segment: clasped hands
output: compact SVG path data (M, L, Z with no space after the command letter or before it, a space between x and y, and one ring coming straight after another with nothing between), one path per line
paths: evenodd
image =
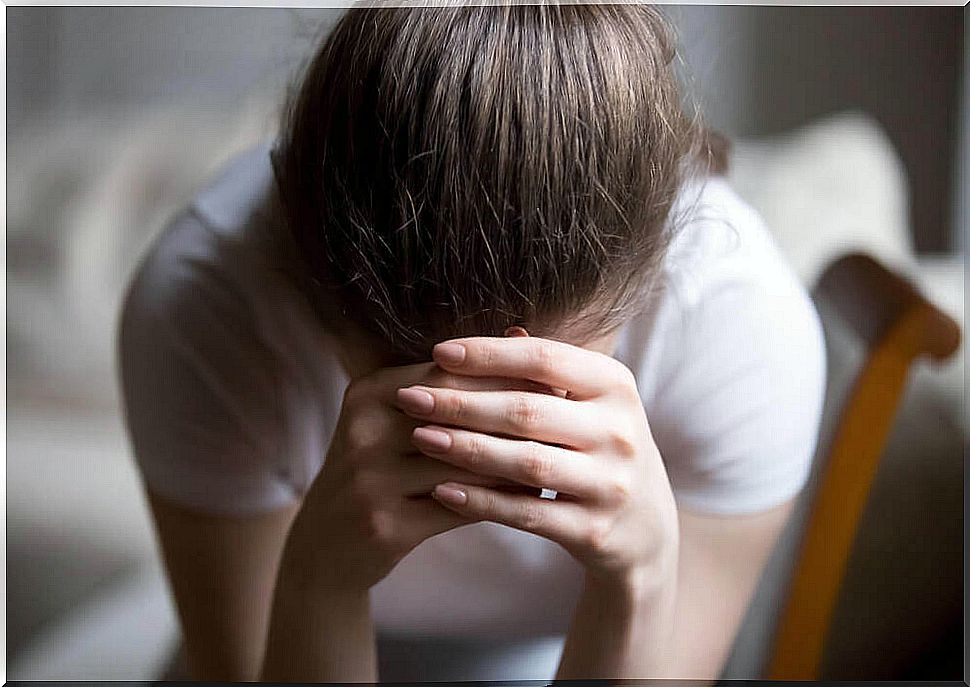
M382 369L350 383L325 465L307 496L301 514L295 529L309 530L315 549L327 551L325 568L345 582L377 583L399 560L424 539L473 521L491 521L536 534L559 544L584 566L587 576L616 583L668 574L677 554L677 513L666 472L651 433L632 371L609 356L558 341L528 336L455 338L434 346L432 363ZM538 498L539 487L558 491L556 500ZM350 525L365 536L362 542L346 536Z

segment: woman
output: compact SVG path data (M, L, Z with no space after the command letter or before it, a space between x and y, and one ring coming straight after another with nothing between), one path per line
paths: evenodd
M767 555L804 481L814 449L824 383L823 346L815 310L757 217L710 168L709 137L679 108L670 32L658 11L638 4L351 10L342 18L306 71L277 142L239 158L173 222L148 254L129 291L120 327L120 357L128 425L146 486L180 616L193 677L209 680L375 681L378 677L376 636L412 635L520 642L548 635L564 635L558 678L717 677Z

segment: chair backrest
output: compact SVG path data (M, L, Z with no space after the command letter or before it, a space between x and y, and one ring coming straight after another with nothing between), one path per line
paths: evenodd
M956 352L961 332L953 320L925 299L913 285L864 254L850 254L835 261L823 274L813 293L820 310L837 317L862 344L864 359L838 410L832 431L817 462L817 478L809 500L805 501L804 525L796 548L788 547L796 560L770 651L767 672L768 679L818 679L826 639L855 536L914 359L927 356L941 361Z

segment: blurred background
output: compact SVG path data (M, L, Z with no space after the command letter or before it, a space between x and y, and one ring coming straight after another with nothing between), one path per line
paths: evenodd
M160 228L231 155L273 135L277 109L295 72L343 9L7 7L7 634L9 679L150 679L158 677L177 640L177 624L154 548L151 526L121 420L114 363L115 322L127 278ZM783 249L809 287L832 258L850 249L864 250L913 279L935 303L963 324L970 114L964 8L868 7L667 6L681 37L683 82L709 121L734 141L730 178L740 193L764 215ZM844 678L960 677L962 642L963 455L967 446L963 352L943 366L919 365L914 371L855 549L827 657L827 673ZM765 631L753 615L728 669L728 677L755 677Z

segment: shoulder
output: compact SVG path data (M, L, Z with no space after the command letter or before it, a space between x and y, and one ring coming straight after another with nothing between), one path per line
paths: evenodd
M150 245L133 274L124 298L120 328L122 339L147 327L178 328L180 335L190 337L208 330L219 321L243 321L249 318L246 282L252 271L246 263L252 256L252 245L260 239L258 223L266 205L272 177L268 155L268 147L264 145L240 153L221 168L210 183L198 193L194 200L173 218Z
M117 359L125 419L135 454L146 482L157 493L181 504L208 511L247 512L278 506L293 499L292 488L276 474L288 435L282 404L288 379L284 360L270 340L263 312L274 298L260 265L255 260L254 231L258 226L264 182L252 172L260 164L250 156L236 159L160 233L135 270L124 298L117 330Z
M251 318L242 292L231 276L224 247L204 222L192 210L186 210L173 220L146 253L133 275L123 301L118 331L120 353L124 370L137 365L146 365L152 356L167 353L186 354L204 349L213 332L221 327L235 327L237 331Z
M307 489L324 458L327 442L336 420L346 378L314 312L289 275L283 246L277 244L279 233L268 145L234 158L160 234L135 270L125 297L117 332L117 359L123 413L133 451L145 482L156 494L199 511L230 514L254 513L289 505Z
M783 360L806 356L817 358L825 352L820 323L810 295L780 251L762 217L720 177L713 177L684 189L672 213L674 233L659 276L662 292L657 304L627 326L628 345L633 364L648 366L646 377L672 373L674 368L685 363L695 364L724 353L732 343L744 342L744 348L731 352L735 357Z
M272 313L286 304L281 291L287 280L274 271L272 244L272 173L267 145L245 151L224 165L209 184L158 235L135 270L123 300L117 331L117 346L123 391L130 406L150 392L145 389L165 389L169 399L156 398L173 406L197 402L180 400L182 396L216 398L231 408L237 417L261 418L260 424L277 421L270 407L289 370L273 337ZM171 371L168 379L158 380L161 370Z
M264 142L239 153L226 162L215 174L212 182L202 189L192 204L192 209L200 219L217 232L228 234L236 233L251 221L252 216L264 208L274 183L274 176L270 156L273 144Z
M666 291L663 308L650 344L660 349L650 372L657 384L649 396L648 414L680 499L701 510L737 512L770 506L793 494L804 480L815 449L825 385L825 346L820 322L810 296L780 252L762 218L719 177L707 181L677 209L683 221L665 262Z
M665 264L667 282L675 287L680 307L690 310L701 306L707 298L727 287L735 288L741 285L750 285L771 293L782 291L790 295L804 290L790 266L781 253L769 229L760 215L740 197L723 177L711 177L688 188L681 194L673 213L675 230Z
M801 353L824 350L820 323L809 293L779 249L769 229L760 215L738 195L723 177L713 177L682 194L675 219L679 224L663 266L668 309L675 312L680 334L697 338L716 330L721 336L705 341L704 350L714 350L717 340L730 341L732 337L746 338L751 355L791 356L792 350L782 344L800 344Z
M210 227L191 207L175 218L149 249L131 279L122 304L117 333L117 353L124 396L129 410L142 406L156 409L141 418L151 423L163 406L168 412L205 403L214 408L218 404L230 407L240 421L243 415L266 414L261 397L266 397L279 382L280 368L274 352L268 346L254 304L251 285L260 282L245 263L244 254ZM179 421L211 420L223 422L227 419L196 407L195 419L178 410Z

